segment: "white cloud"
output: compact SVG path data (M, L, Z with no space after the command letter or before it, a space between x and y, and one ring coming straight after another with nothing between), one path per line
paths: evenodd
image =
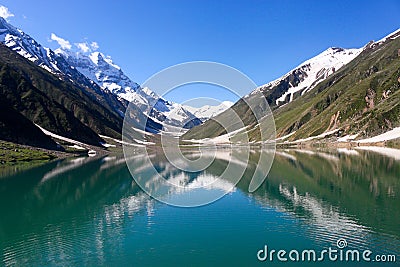
M60 37L59 37L53 33L52 33L50 38L55 41L60 45L62 49L66 49L70 50L72 47L69 41L64 39Z
M12 17L15 15L9 11L7 7L1 5L0 8L0 17L4 17L2 18L7 19L10 17Z
M93 50L97 50L99 47L98 43L97 42L93 42L91 43L91 47Z
M90 49L87 43L85 42L83 43L75 43L75 47L76 45L82 52L86 53L90 51Z
M76 52L80 51L78 52L88 53L94 51L96 51L99 47L98 43L93 41L94 42L88 42L86 37L83 42L73 43L71 45L71 42L56 35L57 34L52 33L50 37L49 41L55 41L59 44L62 49L66 50L70 50ZM75 47L77 48L73 48L73 46Z

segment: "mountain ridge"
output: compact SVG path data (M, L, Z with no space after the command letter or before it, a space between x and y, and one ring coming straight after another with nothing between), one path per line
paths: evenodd
M302 95L313 89L319 83L337 71L342 67L347 64L361 53L362 49L346 49L338 47L331 47L300 64L290 71L279 78L255 89L262 92L266 95L268 103L272 106L280 106L290 102L297 97Z
M95 131L112 136L119 136L122 125L122 119L115 114L109 112L99 103L93 100L82 91L79 87L61 80L10 49L4 45L0 43L0 94L2 99L5 100L16 110L31 121L60 135L63 135L98 147L103 140Z
M117 114L122 118L128 103L117 99L113 94L108 91L102 89L73 67L69 65L67 61L50 49L43 46L30 36L21 30L8 23L5 19L0 17L0 42L3 43L12 50L33 63L65 81L70 82L81 88L86 94L103 105L105 109Z
M36 147L53 150L62 150L62 148L54 141L46 135L28 119L19 112L12 107L5 99L1 98L0 101L0 140L11 142L24 145L32 145ZM18 123L14 122L18 121Z
M122 118L124 117L126 108L131 101L144 113L145 116L150 117L149 123L154 132L162 128L161 124L167 124L175 126L183 126L189 128L202 122L188 111L184 112L185 116L185 120L181 121L173 117L169 118L168 115L178 113L178 110L174 112L174 108L180 108L179 104L173 103L164 99L153 92L148 88L143 89L139 85L124 74L121 68L112 62L111 58L106 56L98 51L87 54L59 48L54 51L44 47L26 33L10 24L4 19L0 17L0 41L17 53L39 66L62 79L74 83L90 94L93 99L102 103L104 107L116 113Z
M400 29L375 42L372 41L360 48L350 49L331 47L314 57L302 63L279 78L257 88L224 111L227 107L207 107L196 109L166 100L155 93L149 88L143 88L124 74L121 68L113 62L111 58L99 52L81 53L63 49L52 50L44 47L28 35L0 18L0 41L6 45L0 45L0 92L6 100L10 102L10 110L18 112L32 122L42 122L41 126L55 133L76 139L96 146L104 141L99 135L120 138L126 108L131 100L130 119L135 121L135 127L154 133L162 133L165 126L169 129L176 127L191 129L183 135L183 139L198 139L215 137L225 134L226 130L209 118L222 118L229 120L227 114L233 110L245 123L243 129L236 129L237 123L232 123L229 130L248 133L251 141L261 141L259 132L263 129L246 100L252 99L259 109L267 111L255 97L260 92L272 108L276 124L277 136L285 141L305 140L312 136L341 137L345 135L354 135L367 137L400 126L400 106L396 101L399 96L400 78L400 70L397 66L400 55L399 43ZM80 131L85 133L79 137ZM37 66L41 71L32 66Z
M336 128L338 132L333 136L339 136L351 134L358 134L358 139L380 134L398 125L400 120L398 113L399 103L400 70L398 66L400 58L400 38L400 31L397 30L377 42L370 42L363 47L362 53L335 75L324 81L316 88L314 93L304 97L293 104L285 106L276 111L274 115L277 123L278 135L282 136L293 133L287 140L294 140L317 135Z
M150 88L143 88L138 84L125 75L122 69L112 61L112 59L97 51L88 53L76 52L59 48L55 50L56 54L65 58L67 62L91 80L98 84L103 90L107 90L115 95L120 99L123 99L139 107L145 115L161 125L165 124L180 127L190 127L198 125L202 122L188 110L179 111L184 108L182 105L168 101L154 93ZM172 116L178 113L182 116Z
M213 105L215 106L209 105L205 105L201 107L195 108L197 107L193 107L186 105L183 107L186 108L186 109L197 117L204 122L205 121L217 115L222 112L231 107L234 103L230 101L224 101L217 105Z
M248 98L257 92L261 92L272 107L276 125L277 136L289 141L316 136L333 131L329 136L341 136L345 134L353 134L361 130L360 137L381 133L399 124L400 120L397 111L400 107L396 101L400 82L400 70L395 66L400 57L399 29L377 42L370 42L352 53L357 52L357 56L323 79L314 84L312 88L306 89L300 88L295 97L287 99L283 104L277 105L281 101L275 102L291 88L291 83L288 77L299 78L295 69L276 80L259 87L243 98ZM260 124L253 118L246 115L250 112L250 108L246 106L245 101L241 99L231 107L251 130L242 129L242 133L246 132L250 137L250 141L266 141L259 139ZM207 121L202 125L192 129L182 136L182 140L213 138L227 133L217 122ZM222 112L216 119L224 117L226 112ZM297 79L297 84L301 84L301 79ZM338 99L342 100L332 105ZM304 95L299 91L305 91ZM359 128L358 123L363 126Z

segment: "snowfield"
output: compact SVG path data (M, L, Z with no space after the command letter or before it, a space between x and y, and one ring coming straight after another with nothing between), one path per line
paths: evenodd
M369 143L382 142L395 139L400 138L400 127L397 127L385 133L378 135L374 137L358 140L355 142L362 143Z
M214 117L219 114L231 107L234 103L229 101L224 101L220 104L215 106L207 105L205 105L199 108L184 105L184 108L189 111L197 117L203 120L208 119Z
M322 81L348 63L356 57L362 52L363 48L357 49L329 48L328 49L316 56L304 62L283 76L273 81L259 87L258 90L264 90L275 86L292 74L296 72L301 74L302 81L299 84L295 85L290 84L289 89L280 96L276 101L276 105L280 105L289 95L289 102L293 101L293 95L300 90L302 95L309 91Z

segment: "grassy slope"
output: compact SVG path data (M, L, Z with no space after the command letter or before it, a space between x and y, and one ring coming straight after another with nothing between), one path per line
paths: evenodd
M400 45L400 37L382 46L377 46L372 49L367 49L358 57L331 77L321 83L309 93L287 105L278 109L274 112L277 130L277 134L281 136L296 131L289 139L297 139L320 134L328 129L333 115L339 113L336 128L341 128L345 131L341 135L361 132L366 136L376 135L400 124L400 84L397 80L400 76L400 59L398 52ZM365 111L366 105L365 99L368 89L372 89L376 93L374 99L375 107ZM388 90L392 91L387 99L382 99L382 94Z
M257 120L253 110L261 114L261 109L267 114L271 114L269 109L266 108L266 101L258 99L261 94L256 94L254 95L250 95L245 102L242 98L231 107L231 108L202 124L192 128L181 137L185 140L196 139L200 139L220 136L228 131L229 133L242 128L247 125L249 129L255 127ZM256 128L249 138L253 141L252 137L260 136L260 131ZM244 140L239 134L236 138L238 140ZM217 121L221 122L226 126L226 130L221 125ZM249 107L250 104L252 108Z
M4 166L30 162L30 163L37 162L46 162L57 157L53 154L49 153L42 150L33 149L28 147L18 145L10 142L0 141L0 166Z
M365 136L377 135L387 130L400 125L400 84L399 80L400 76L400 37L372 48L365 49L359 56L309 92L290 103L273 111L275 120L277 136L281 136L297 131L288 140L293 140L317 135L332 129L342 129L338 134L342 135L361 132ZM193 128L184 135L182 139L198 139L217 136L225 133L221 126L210 120L199 126ZM249 112L243 101L239 101L232 107L246 125L250 125L249 129L254 128L255 122L254 117ZM365 98L369 88L375 92L374 101L375 107L365 111L367 105ZM249 133L251 140L259 140L259 131L257 127ZM389 97L382 100L382 94L390 90ZM336 124L330 122L337 113ZM270 92L264 91L264 95L268 99ZM222 113L217 118L223 118L227 113Z

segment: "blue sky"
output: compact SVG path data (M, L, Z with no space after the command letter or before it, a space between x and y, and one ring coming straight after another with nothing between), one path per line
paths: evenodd
M58 46L56 42L49 42L52 33L67 40L72 44L82 42L97 43L101 52L112 57L115 63L119 65L132 80L142 83L153 74L171 65L194 60L214 61L226 64L238 69L250 77L256 84L261 85L279 77L309 58L332 46L348 48L360 47L371 40L377 40L400 27L400 1L310 1L207 1L182 0L178 1L109 1L105 2L88 0L50 1L2 0L0 4L6 6L14 16L7 18L11 23L20 28L44 45L54 49ZM168 95L169 99L179 102L198 96L212 96L221 100L235 100L236 96L216 87L201 86L179 91Z

